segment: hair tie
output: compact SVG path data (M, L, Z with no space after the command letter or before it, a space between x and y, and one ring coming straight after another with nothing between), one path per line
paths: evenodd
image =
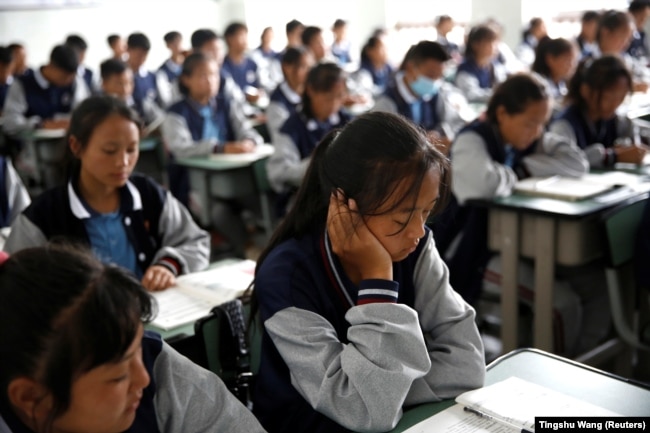
M9 258L10 257L9 254L3 251L0 251L0 266L2 266Z

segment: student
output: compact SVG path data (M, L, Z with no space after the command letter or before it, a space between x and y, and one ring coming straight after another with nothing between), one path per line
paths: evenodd
M336 19L332 27L333 41L331 48L331 53L336 59L339 66L344 67L352 62L351 52L351 44L347 36L347 27L348 25L346 21L342 19Z
M100 71L102 80L101 89L103 94L115 97L122 100L131 108L137 112L146 130L157 129L156 125L161 125L165 116L165 112L150 99L145 99L138 103L133 97L133 73L124 62L116 59L108 59L100 64Z
M480 25L471 29L467 39L464 61L457 68L455 80L456 85L469 102L488 102L494 87L506 77L499 63L495 62L497 51L498 35L493 29L485 25Z
M88 47L86 41L78 35L70 35L65 39L65 44L71 46L77 53L79 61L79 65L77 73L87 85L89 94L92 94L96 92L98 85L96 78L92 70L88 69L84 64L85 57Z
M182 47L182 35L176 31L172 31L165 34L163 39L170 53L170 57L161 65L156 73L157 83L160 84L158 89L162 103L164 107L169 106L173 102L172 89L182 70L182 64L185 57L185 53Z
M87 87L83 81L76 73L79 65L77 56L73 48L65 45L57 45L51 52L49 62L45 65L29 74L16 76L8 92L3 111L3 129L9 136L15 136L38 128L49 129L57 129L68 128L71 110L89 95Z
M488 218L487 209L466 204L468 199L488 199L509 195L518 179L522 177L559 175L577 177L587 172L588 165L578 150L562 137L543 131L551 113L551 102L544 83L529 74L519 74L509 78L496 89L488 105L485 120L476 120L458 134L451 148L453 203L435 224L436 242L449 268L451 285L471 304L476 303L483 289L484 278L499 273L500 262L498 256L492 259L488 249ZM555 350L572 355L582 345L578 340L583 330L580 320L583 310L575 286L564 283L555 286L554 306L563 320L557 323L561 337ZM530 291L533 286L533 273L529 266L521 263L520 285ZM606 322L606 310L600 324ZM489 273L484 273L487 266Z
M404 118L389 113L373 112L359 116L339 132L330 132L315 150L295 204L258 260L254 291L264 329L260 369L254 393L254 413L269 433L300 432L388 431L399 421L404 406L447 399L482 385L485 371L482 343L474 321L474 310L463 302L448 283L448 273L424 222L442 206L449 181L447 159L432 147L423 133Z
M389 84L385 93L377 99L373 110L382 111L401 114L421 127L430 134L430 138L434 139L447 149L455 135L466 122L459 117L457 107L451 100L452 96L463 98L451 85L443 84L443 72L445 63L451 58L444 48L436 42L422 41L410 48L406 55L401 68Z
M217 33L210 29L197 29L191 36L191 44L193 52L200 52L213 58L220 63L222 59L222 56L220 46L220 39Z
M581 20L581 30L576 40L580 50L580 58L592 56L598 49L598 45L596 41L597 30L598 28L598 23L600 19L600 14L595 11L587 11L583 13Z
M264 432L255 418L228 390L218 377L181 356L155 333L143 330L143 322L155 316L155 305L142 286L123 270L100 263L89 254L58 245L25 250L13 255L0 264L0 354L0 382L2 389L0 401L0 430L7 433L34 432L131 432L135 433L158 432L164 433L198 431L218 433L233 432Z
M253 104L258 101L262 91L257 70L257 64L246 55L248 30L246 24L235 22L228 25L224 33L224 36L228 50L221 67L224 72L231 76L234 81L245 95L247 102Z
M356 81L368 92L375 98L382 94L393 77L394 71L393 67L388 62L387 53L383 37L373 36L368 39L361 51L361 58L360 67L356 74Z
M641 163L648 147L641 145L636 128L628 117L615 112L632 89L632 78L624 63L616 56L604 56L593 61L589 59L582 62L570 82L567 97L567 108L550 124L550 130L565 137L582 150L592 168L611 167L617 162Z
M142 33L132 33L127 40L127 49L128 57L127 64L133 73L134 80L133 99L140 105L145 98L153 101L157 104L162 107L162 101L160 97L158 80L155 74L144 67L151 47L148 37Z
M270 184L280 196L277 203L279 213L284 214L284 209L302 182L313 151L324 136L333 129L344 126L351 118L342 109L346 94L346 76L342 69L334 63L322 63L312 68L307 75L301 109L289 116L276 135L273 142L274 152L270 157L267 164L267 172Z
M553 108L558 109L562 106L562 102L567 92L566 82L570 79L574 71L577 58L576 50L571 42L562 38L552 39L548 38L540 41L536 49L535 56L535 60L532 65L531 70L542 78L547 83L549 94L553 99L555 103Z
M0 156L0 227L6 227L10 226L25 208L30 204L31 200L27 190L9 158L5 156Z
M646 64L650 53L647 45L645 27L647 20L650 15L650 1L646 0L634 0L629 3L628 10L634 21L635 27L631 41L626 51L630 55L635 58L644 61Z
M301 102L308 73L312 65L313 61L311 54L304 47L289 47L285 52L282 58L282 70L285 80L271 93L269 106L266 108L267 126L272 142L276 139L280 129L286 120L293 114L297 112L298 107Z
M304 24L294 18L285 25L285 31L287 42L287 47L285 48L302 46L302 34L305 28Z
M16 77L23 75L27 75L32 74L33 70L27 66L27 55L25 47L21 44L17 43L13 43L7 46L11 52L14 62L14 68L13 75Z
M13 75L14 67L14 62L11 50L7 47L0 46L0 116L2 116L2 109L9 89L14 79Z
M173 285L178 275L201 270L208 266L209 238L206 232L198 228L185 208L167 192L147 177L132 173L138 158L139 124L135 114L120 100L107 96L97 96L86 99L73 113L68 134L69 149L76 160L67 183L43 193L12 223L11 233L5 244L5 251L12 253L26 248L43 245L49 240L62 239L89 245L96 256L105 263L114 263L128 270L139 279L148 290L162 290Z
M597 29L596 41L599 48L592 53L592 58L597 58L603 55L622 55L628 47L632 37L634 29L634 24L630 15L625 12L613 10L610 10L603 13L600 18Z
M274 32L272 27L266 27L263 31L260 38L261 39L260 46L251 52L250 57L255 63L257 67L260 84L266 93L270 95L283 80L283 76L280 63L281 57L273 48L272 42L274 37Z
M531 19L526 29L522 35L522 40L517 49L517 56L522 63L528 67L532 65L535 59L535 51L540 41L548 36L546 27L544 22L539 16Z
M460 63L462 56L458 45L448 40L447 36L454 28L455 24L452 18L447 15L441 15L436 20L436 27L437 37L436 42L440 44L447 52L454 61L456 63Z
M316 63L326 61L327 55L327 48L324 41L321 28L312 26L307 26L301 34L302 45L311 52Z
M113 53L113 58L121 61L125 61L128 59L127 44L125 40L120 36L116 34L112 34L107 37L107 43L109 47Z
M253 152L256 146L262 143L262 138L251 126L240 107L225 97L223 90L224 82L220 80L218 63L214 59L199 53L193 53L185 59L179 83L184 98L170 107L166 118L162 126L162 135L173 159L191 156L205 156L215 153L244 153ZM240 213L249 204L238 201L218 201L210 204L214 211L213 219L214 225L230 243L238 256L243 257L248 234ZM171 193L187 206L190 207L190 191L189 174L187 169L172 162L169 166L168 170ZM209 203L201 203L203 207Z

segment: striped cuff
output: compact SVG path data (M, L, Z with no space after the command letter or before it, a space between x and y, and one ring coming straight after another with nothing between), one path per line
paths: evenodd
M154 264L157 265L162 266L166 268L171 271L174 275L174 276L178 276L181 272L181 267L179 263L174 259L170 257L164 257Z
M372 303L396 303L399 295L399 284L395 281L376 279L372 279L360 281L357 299L357 305L362 305Z

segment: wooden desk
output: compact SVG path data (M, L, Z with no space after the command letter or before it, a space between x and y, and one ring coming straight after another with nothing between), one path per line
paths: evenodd
M534 347L548 351L553 351L552 317L553 291L556 264L567 266L581 265L602 256L604 250L599 219L602 212L616 205L648 195L646 191L634 191L627 189L614 190L593 198L575 202L526 196L518 194L489 200L471 200L470 204L489 207L489 247L501 253L502 269L502 281L501 304L502 318L501 335L504 353L517 348L518 336L518 264L520 257L530 257L535 261Z
M624 416L650 416L650 389L634 382L546 352L534 349L519 349L497 359L487 366L485 385L490 385L514 376L616 412ZM422 405L406 410L402 419L391 433L400 433L419 422L455 404L453 399L441 402Z
M177 164L188 168L191 187L198 194L203 205L201 215L197 215L200 221L204 226L209 226L211 222L209 205L212 198L231 199L255 194L259 197L263 223L266 232L269 237L272 231L272 221L270 205L268 195L269 189L265 168L266 161L273 152L273 147L266 144L258 147L257 152L249 154L217 154L206 157L197 157L183 158L176 160Z

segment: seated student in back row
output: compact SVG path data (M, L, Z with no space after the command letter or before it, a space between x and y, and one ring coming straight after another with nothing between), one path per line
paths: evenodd
M96 256L103 262L116 264L132 272L148 290L161 290L172 286L177 275L201 270L207 267L209 254L209 236L194 223L187 210L167 192L148 178L132 173L138 159L139 123L134 114L121 100L107 96L96 96L85 100L73 113L68 134L69 150L76 160L71 166L68 183L42 193L14 222L4 248L9 253L44 244L49 240L61 240L89 245Z
M269 181L272 187L279 195L277 202L278 214L284 214L285 210L297 189L302 182L312 154L323 137L333 129L344 126L351 118L342 109L347 92L346 87L346 75L340 67L333 63L321 63L312 68L307 75L301 106L296 112L289 116L280 129L273 142L274 152L270 157L267 164L267 170Z
M281 59L281 65L284 79L271 94L269 104L265 112L267 119L266 124L272 141L276 140L279 130L287 119L296 112L302 100L303 95L308 72L312 66L313 60L312 54L303 47L288 47L284 52Z
M50 246L25 250L0 260L0 429L3 433L46 432L91 433L167 433L190 432L223 433L264 433L251 413L231 394L218 377L181 356L156 334L143 329L143 322L155 316L155 305L142 286L122 269L100 263L84 251Z
M100 64L100 71L102 80L101 87L103 94L119 98L138 113L145 128L154 127L163 123L165 113L153 100L146 98L138 102L133 97L133 73L124 62L114 59L108 59Z
M487 102L493 92L493 88L506 78L505 66L496 60L498 54L498 33L487 25L479 25L471 29L467 37L464 59L456 71L455 84L469 102Z
M228 50L220 68L231 77L245 95L247 102L253 104L257 102L263 91L260 84L257 65L246 53L248 45L247 41L248 29L246 25L237 21L228 25L224 33L224 37Z
M466 122L458 115L458 108L451 100L452 95L457 98L464 99L453 86L443 82L443 73L445 64L451 57L443 47L436 42L422 41L411 47L405 56L401 67L389 84L384 94L377 99L373 110L398 113L411 120L429 133L430 137L447 149L455 135Z
M166 46L170 52L170 56L158 69L156 73L156 80L158 84L158 88L160 99L165 108L173 103L173 89L182 69L182 64L185 57L185 53L182 47L182 43L183 39L181 34L176 31L170 31L164 35L164 41Z
M383 38L379 36L372 36L366 42L361 51L361 59L359 69L355 74L354 78L362 89L366 91L374 98L380 96L386 89L391 80L393 79L394 69L388 62L387 54L385 44Z
M535 51L535 58L530 71L539 75L542 80L546 82L549 94L553 100L554 104L554 113L561 110L567 91L567 82L572 76L575 70L577 55L574 45L568 40L561 38L553 39L548 38L540 40Z
M89 96L88 89L82 78L77 75L77 69L79 65L77 55L72 47L65 45L58 45L52 50L48 64L36 69L30 74L17 76L9 89L3 110L3 129L9 136L14 136L40 128L47 129L63 129L68 127L70 114L73 108Z
M592 168L611 167L617 162L640 163L649 149L641 144L637 128L626 115L618 115L617 110L632 89L632 78L629 71L618 56L604 56L595 60L587 59L581 63L570 82L567 96L568 106L550 125L550 131L567 138L582 152Z
M14 63L12 54L10 49L7 47L0 46L0 118L2 115L2 110L9 88L14 80L13 73L13 67Z
M453 203L435 224L436 242L449 268L451 285L470 303L476 303L483 289L484 278L496 291L500 285L500 262L498 256L492 258L488 248L488 213L486 208L466 204L468 199L490 199L511 194L517 180L526 177L559 175L577 177L587 172L588 165L577 148L563 137L543 132L551 113L551 102L544 83L529 74L519 74L510 77L496 89L487 107L486 119L473 122L458 134L451 148ZM608 332L608 316L606 290L602 283L604 278L600 269L596 274L587 273L580 279L555 283L554 308L558 311L560 320L555 322L558 335L555 350L566 355L574 355L590 348ZM525 302L531 302L533 283L532 267L522 262L519 275L520 295Z
M184 98L171 106L161 128L163 139L169 150L172 160L168 168L170 188L173 195L185 205L191 208L190 193L191 189L189 173L186 168L174 163L174 159L192 156L207 156L214 153L247 153L254 152L257 145L262 144L263 139L253 128L238 104L227 97L224 91L225 81L220 80L219 67L215 59L200 53L193 53L185 59L179 82L180 90ZM219 201L211 203L200 203L201 206L211 206L214 212L213 219L214 225L234 248L237 256L243 257L248 234L240 212L250 204L232 200L228 201Z
M315 149L295 203L258 260L253 291L264 327L260 369L254 392L253 412L270 433L334 433L354 431L386 431L392 429L402 416L404 407L453 398L464 391L483 386L485 367L482 343L474 321L475 313L450 286L446 268L424 223L443 206L450 179L447 159L431 145L424 133L403 117L388 113L372 112L359 116L339 131L329 132Z

